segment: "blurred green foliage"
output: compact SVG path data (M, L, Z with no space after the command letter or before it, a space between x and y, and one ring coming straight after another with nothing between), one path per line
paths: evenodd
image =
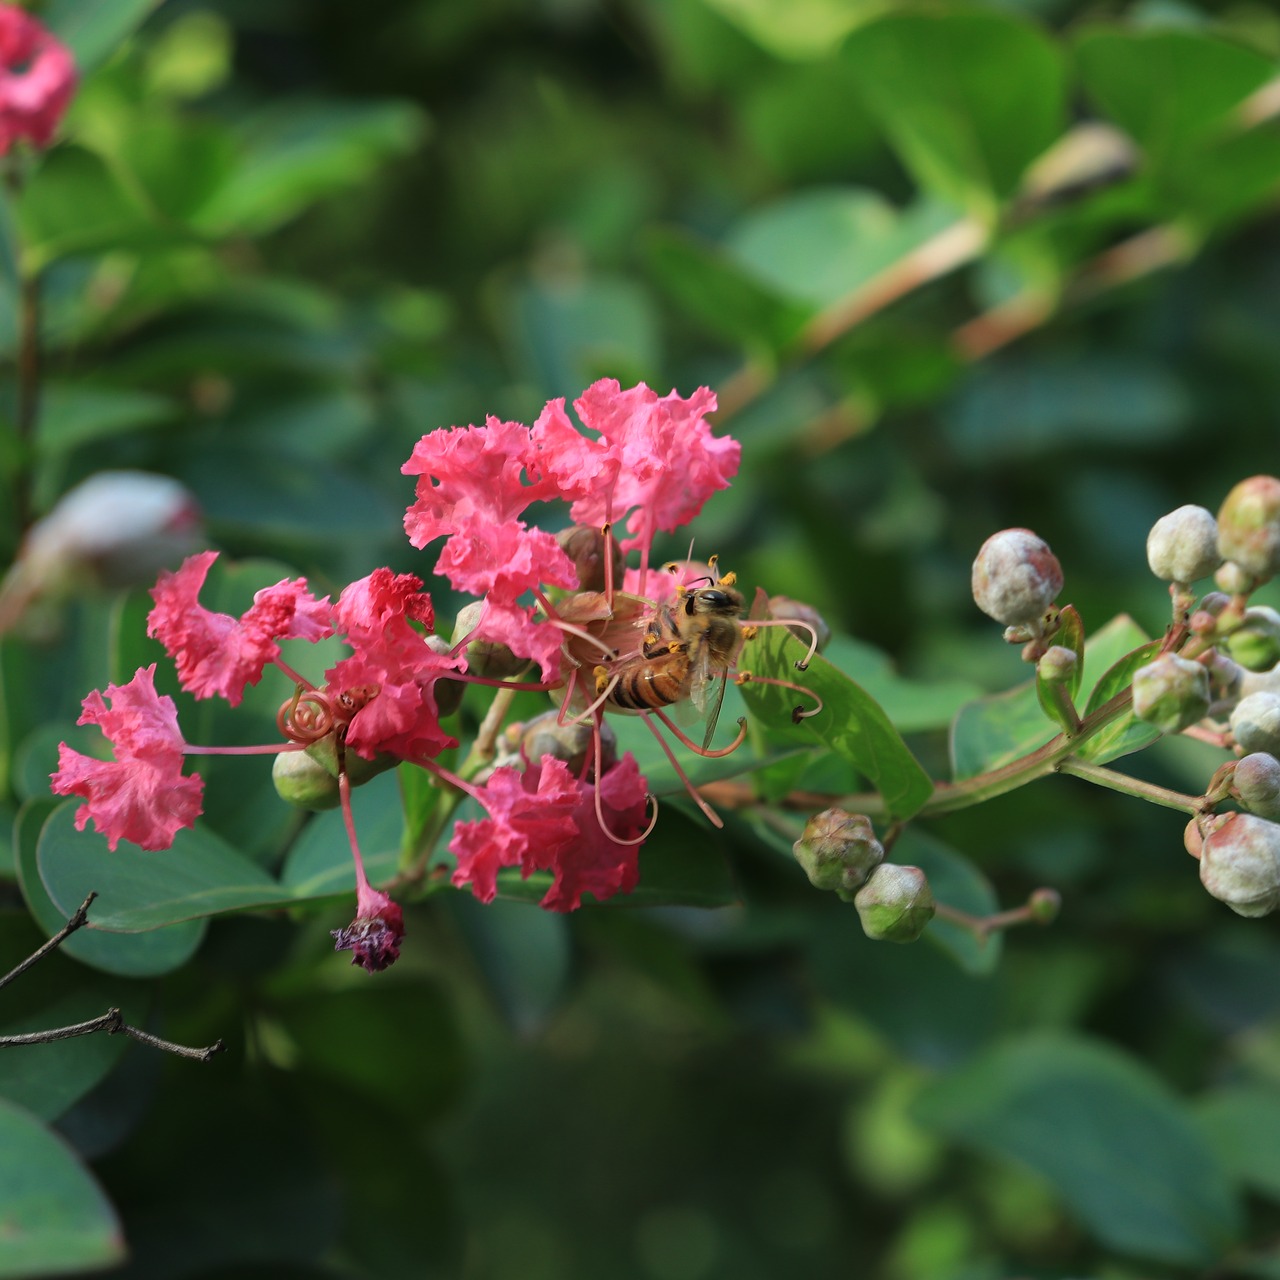
M1031 525L1056 548L1089 638L1110 656L1085 670L1085 687L1168 616L1164 588L1147 574L1142 543L1154 518L1187 501L1214 508L1237 478L1275 468L1280 414L1279 17L1265 4L1048 0L906 6L890 0L388 0L372 8L326 0L52 0L42 14L72 45L86 75L60 142L4 204L0 243L0 554L13 558L28 515L103 467L174 474L196 493L217 546L294 565L324 593L379 564L430 576L399 525L411 490L398 469L424 431L493 414L523 420L600 376L722 393L721 424L745 443L742 476L697 522L698 545L755 585L813 602L843 636L832 655L874 695L935 777L949 771L945 727L963 700L1019 684L1026 671L968 599L969 562L993 529ZM945 900L981 913L1051 883L1066 903L1052 929L1014 932L985 952L954 928L912 948L867 942L850 908L820 900L789 856L792 833L744 815L712 834L673 800L640 864L650 899L558 916L445 891L410 909L403 959L375 980L331 954L328 931L350 914L335 814L297 830L257 760L210 769L210 827L166 855L112 854L50 809L45 780L85 692L152 659L139 599L73 602L59 639L3 642L5 816L17 818L11 850L0 850L0 972L30 952L98 879L255 910L206 922L172 909L155 933L83 935L0 994L0 1032L14 1033L123 1008L131 1020L189 1044L226 1037L231 1053L202 1067L100 1037L5 1051L0 1070L0 1275L63 1274L110 1262L126 1277L458 1275L483 1280L746 1280L794 1273L898 1280L1280 1274L1280 944L1270 921L1239 921L1201 891L1175 815L1054 778L903 837ZM954 762L963 775L1050 735L1030 689L963 712ZM40 273L44 379L35 437L14 435L20 278ZM362 792L361 830L374 870L393 867L401 823L390 775ZM1220 756L1176 741L1134 760L1143 777L1199 792ZM770 766L765 788L854 786L854 755ZM234 715L201 711L208 740L258 742L275 712L266 693ZM229 601L280 575L248 565L219 579Z

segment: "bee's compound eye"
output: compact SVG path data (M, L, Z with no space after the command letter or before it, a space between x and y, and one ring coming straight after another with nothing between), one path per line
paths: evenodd
M724 592L717 589L705 589L700 594L705 604L711 608L720 609L731 605L730 597Z

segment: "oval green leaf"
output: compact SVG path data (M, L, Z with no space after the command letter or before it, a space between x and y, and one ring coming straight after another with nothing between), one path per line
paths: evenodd
M919 810L932 794L933 784L882 709L870 695L824 657L815 655L806 671L797 671L795 662L803 660L807 649L783 627L766 627L745 648L738 664L756 675L798 683L822 701L822 711L794 725L792 715L797 705L810 710L814 700L792 690L759 683L746 683L741 690L749 707L782 741L810 745L823 743L847 761L880 793L891 816L905 819Z
M67 1144L25 1111L0 1100L0 1277L31 1277L69 1273L106 1267L123 1261L126 1252L120 1222L98 1183Z
M1027 1164L1052 1182L1083 1224L1106 1246L1152 1260L1183 1265L1206 1265L1221 1259L1240 1229L1240 1210L1225 1171L1179 1101L1155 1075L1115 1049L1084 1039L1049 1033L1005 1042L923 1091L915 1108L918 1118L970 1146Z

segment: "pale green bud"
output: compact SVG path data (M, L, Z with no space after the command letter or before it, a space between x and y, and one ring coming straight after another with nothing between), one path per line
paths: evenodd
M917 940L936 911L935 902L925 875L919 868L882 862L872 872L865 885L859 890L854 899L864 931L870 939L899 942L909 942Z
M589 721L565 726L558 723L560 712L554 709L524 724L511 726L507 736L516 754L532 766L546 756L563 761L575 776L580 776L585 766L594 774L593 751L593 726ZM606 774L616 761L616 733L606 720L600 723L602 767Z
M1280 694L1265 692L1256 692L1242 698L1230 715L1230 728L1237 744L1245 753L1266 752L1273 755L1280 754Z
M387 753L380 753L371 760L364 757L349 749L345 749L342 754L341 767L345 771L351 786L357 787L400 763L400 757ZM320 765L336 781L340 770L335 734L331 733L305 748L304 754Z
M806 823L803 835L793 846L793 853L815 888L836 892L847 901L851 898L883 858L884 852L869 818L860 814L851 814L833 807L816 815Z
M1177 733L1204 718L1210 706L1210 684L1208 671L1199 663L1170 654L1164 654L1135 672L1133 683L1133 710L1137 717L1159 729L1163 733Z
M304 750L279 753L274 759L272 769L273 784L279 796L296 807L312 811L321 811L339 807L340 800L338 779Z
M1164 581L1190 583L1211 575L1223 560L1217 548L1218 528L1214 516L1203 507L1187 504L1160 518L1152 528L1147 538L1147 557L1152 572Z
M1233 562L1255 579L1267 579L1280 570L1280 480L1268 475L1258 475L1242 481L1231 490L1218 513L1219 538L1218 549L1224 559Z
M1271 820L1280 819L1280 762L1271 754L1264 752L1253 752L1236 762L1232 776L1231 792L1252 813L1262 818Z
M452 714L458 710L466 689L465 681L443 677L434 683L433 689L438 716L444 717ZM452 646L442 637L435 635L425 636L427 646L436 654L446 656L452 653Z
M1015 528L1001 531L987 538L972 566L972 589L974 600L982 611L997 621L1012 627L1037 623L1056 599L1063 586L1062 568L1047 544L1029 529Z
M1245 669L1256 672L1270 670L1280 659L1280 612L1265 606L1252 606L1245 610L1242 624L1225 638L1225 644L1230 656Z
M1250 917L1265 915L1280 905L1280 825L1251 814L1235 813L1204 838L1200 861L1200 878L1210 895L1223 902L1239 915Z
M1079 662L1078 655L1072 650L1063 646L1055 645L1046 650L1037 662L1037 671L1042 679L1056 683L1066 683L1073 679Z

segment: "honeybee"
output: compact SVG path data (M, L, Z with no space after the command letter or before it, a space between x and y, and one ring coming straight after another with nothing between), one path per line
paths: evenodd
M724 696L727 675L744 643L745 635L739 621L743 608L743 597L733 586L733 575L728 575L713 585L695 589L678 587L675 602L659 606L650 620L639 653L595 669L597 695L613 684L606 701L619 709L638 711L661 709L689 699L706 720L703 749L709 749Z

